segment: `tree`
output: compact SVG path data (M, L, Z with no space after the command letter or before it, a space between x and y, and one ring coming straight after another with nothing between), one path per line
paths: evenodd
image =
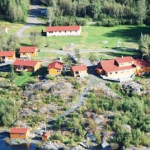
M142 33L141 36L139 44L139 49L141 52L143 57L146 57L147 60L150 61L150 36L147 34L143 35Z
M46 15L47 13L47 21L49 26L51 26L53 21L55 17L54 13L55 15L54 10L54 8L53 7L49 7L47 10Z
M94 63L95 60L96 62L97 58L96 53L90 52L89 56L89 60L92 62L90 63Z
M40 47L41 41L41 36L40 32L38 32L34 30L33 32L30 32L30 39L32 44L38 47L39 45Z
M8 72L8 77L10 81L12 87L13 87L15 80L14 82L15 76L14 69L13 65L9 66L11 67L9 74Z
M18 36L16 34L12 34L14 35L11 35L7 41L7 50L14 50L18 52L20 46L20 42Z
M7 45L6 34L3 27L0 25L0 50L6 50L7 49Z
M72 56L69 54L68 53L64 59L65 64L69 66L71 66L71 65L73 62Z
M145 19L146 15L146 4L145 0L138 0L137 5L137 17L138 21L137 19L138 24L143 24L143 20Z
M79 49L75 49L75 58L77 58L77 63L80 63L81 57L81 55Z

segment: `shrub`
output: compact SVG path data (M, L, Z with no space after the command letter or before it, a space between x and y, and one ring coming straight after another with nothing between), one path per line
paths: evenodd
M56 79L55 78L54 76L48 76L47 79L52 80L52 81Z

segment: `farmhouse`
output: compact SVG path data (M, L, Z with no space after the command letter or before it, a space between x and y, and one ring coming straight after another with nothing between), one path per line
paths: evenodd
M60 75L62 72L63 67L63 63L56 61L54 62L49 64L48 69L48 73L51 75Z
M150 73L150 63L149 63L146 61L142 59L136 59L134 62L134 63L136 67L136 75L138 76L142 76L142 75Z
M80 35L81 31L81 26L48 26L50 27L46 27L46 36L75 36Z
M50 136L50 132L46 131L48 132L44 132L42 135L42 140L48 140Z
M17 61L16 59L14 63L13 63L15 71L21 72L24 71L35 72L42 67L42 62L41 61L29 60L23 60L17 59Z
M0 62L5 62L14 61L16 58L15 51L0 51Z
M100 61L98 64L97 69L96 67L96 72L101 75L102 78L105 79L120 81L123 80L128 80L132 79L135 74L136 66L134 64L134 59L132 57L128 56L126 57L116 58L116 59Z
M84 65L79 65L75 66L71 66L71 72L74 77L82 77L87 76L87 67Z
M10 129L10 138L16 138L27 139L29 137L30 131L28 128L14 128L14 127Z
M20 47L20 58L28 58L35 57L37 54L37 48L34 46L24 46Z

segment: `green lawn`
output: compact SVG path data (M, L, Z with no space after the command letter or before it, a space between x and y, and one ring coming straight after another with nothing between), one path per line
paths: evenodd
M23 74L17 75L15 79L15 83L17 86L21 86L22 85L28 81L32 79L34 79L34 77L31 77L32 73L33 72L26 72Z
M50 52L38 52L38 55L34 58L32 59L36 60L40 60L45 59L51 61L54 59L58 58L59 57L63 58L64 56L60 54L55 53L48 51Z
M45 43L46 39L48 44L49 42L50 46L49 45L48 49L59 49L63 47L67 49L70 49L69 45L70 43L74 43L74 48L85 49L91 49L110 48L114 48L118 45L118 41L122 42L121 43L121 47L138 48L138 42L140 38L141 33L146 34L150 34L150 27L146 26L130 26L124 25L126 26L107 27L89 26L83 26L82 28L82 32L80 36L73 36L67 37L69 36L61 37L42 37L42 43L40 47L44 47L46 42ZM25 31L25 34L28 34L35 29L35 30L40 31L45 31L45 26L35 26ZM22 43L31 44L29 40L28 38L27 40L26 38L24 42L22 38ZM105 41L108 41L107 45L106 43L105 45Z

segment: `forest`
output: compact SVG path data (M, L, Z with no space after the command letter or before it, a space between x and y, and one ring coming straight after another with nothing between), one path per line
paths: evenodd
M96 21L98 25L109 26L115 26L121 24L131 24L129 25L135 24L135 25L139 24L143 24L150 25L150 0L40 0L42 5L48 6L47 16L48 18L48 23L54 25L72 25L76 24L85 25L87 21ZM30 1L31 0L1 0L0 3L0 19L2 20L6 20L13 22L23 22L26 20L28 12Z
M54 25L72 25L77 24L84 25L88 19L88 21L97 21L98 25L109 26L115 26L121 24L128 24L132 25L143 24L143 23L149 25L150 23L150 1L148 0L41 0L41 1L44 5L49 6L48 16L49 20L48 23Z
M30 4L30 0L0 0L0 20L7 20L11 22L24 22L26 20L28 12L28 9Z

